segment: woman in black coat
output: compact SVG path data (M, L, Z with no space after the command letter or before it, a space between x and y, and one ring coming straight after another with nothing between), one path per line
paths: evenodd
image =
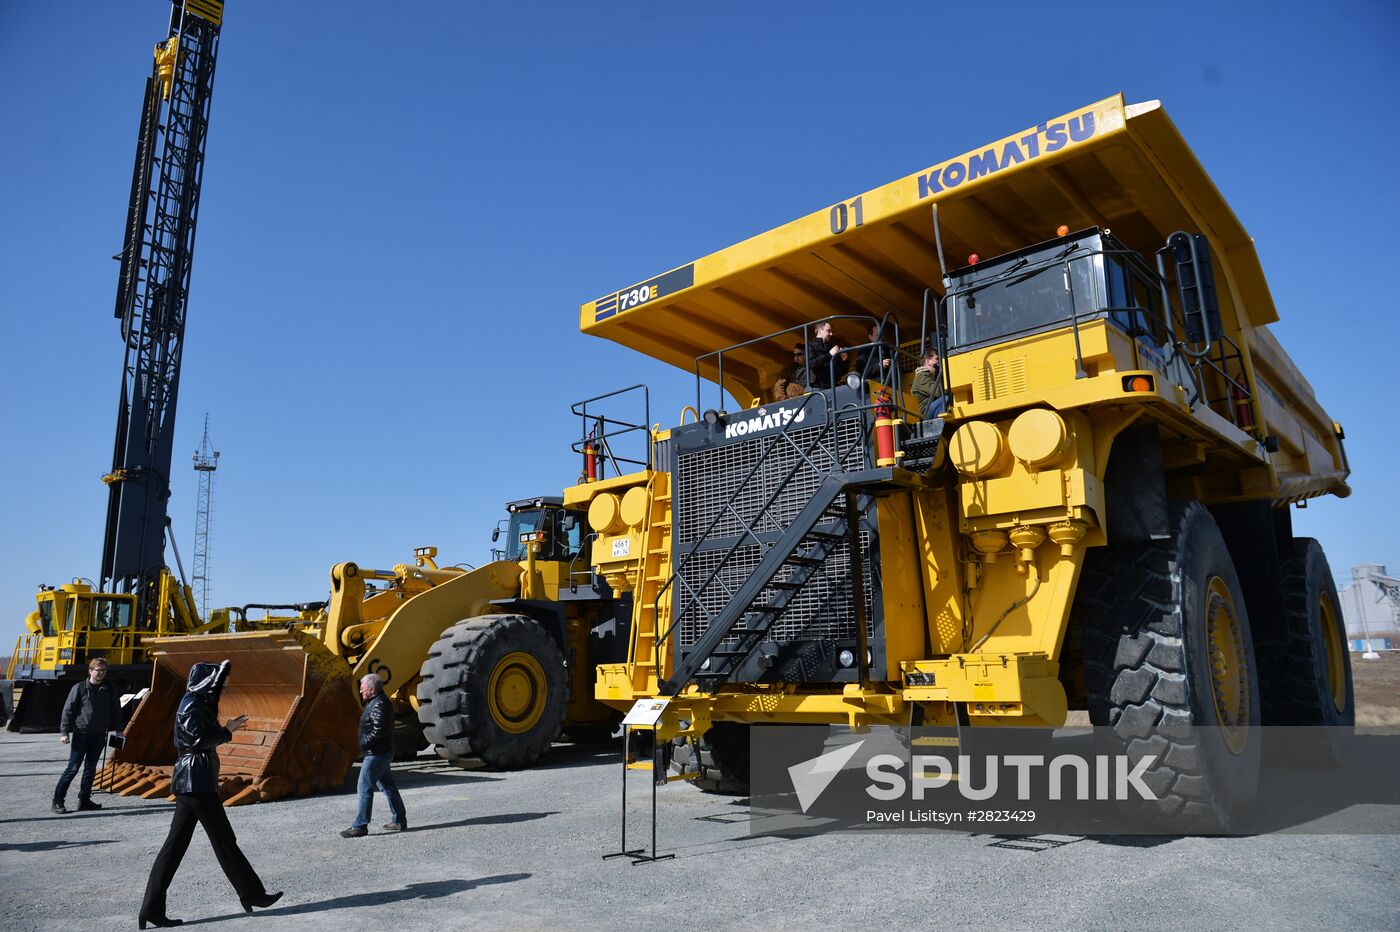
M149 923L159 927L178 926L184 921L166 917L166 893L192 838L196 821L204 826L221 867L238 894L246 912L275 903L283 893L269 894L239 847L218 793L218 767L217 746L231 740L232 732L246 726L246 716L236 716L221 727L216 716L219 697L230 671L230 660L218 664L197 663L190 669L186 692L177 709L173 739L179 755L172 774L172 789L177 802L169 833L152 867L138 920L141 930Z

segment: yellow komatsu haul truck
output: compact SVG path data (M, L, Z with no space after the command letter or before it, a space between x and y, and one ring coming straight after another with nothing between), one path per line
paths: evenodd
M325 612L276 632L267 621L258 632L158 639L154 643L155 670L149 693L128 725L126 747L116 752L102 782L120 792L151 797L167 795L174 752L169 733L188 671L196 661L234 660L220 703L221 716L248 715L248 727L221 749L220 791L228 805L256 802L337 787L357 755L358 679L377 673L397 709L396 752L410 755L430 745L447 760L478 759L491 769L519 769L535 763L564 731L575 743L607 739L615 730L621 714L593 697L594 665L626 657L618 631L631 616L630 597L618 598L592 569L582 512L567 508L558 496L510 502L507 543L497 559L476 569L438 565L436 547L418 548L414 561L381 571L346 562L332 567L330 600Z
M696 373L698 415L654 432L646 468L567 489L565 504L588 509L598 573L633 598L627 662L600 666L595 696L620 710L645 697L671 696L657 737L696 743L704 782L741 788L747 778L748 726L760 723L1058 727L1081 708L1136 758L1150 749L1157 759L1145 778L1168 811L1227 827L1248 805L1260 773L1259 723L1350 725L1353 720L1351 672L1334 582L1317 541L1293 537L1289 506L1320 495L1348 495L1342 433L1268 329L1277 312L1252 242L1158 102L1129 105L1116 95L829 207L581 306L581 329ZM806 371L783 371L796 346L807 348ZM940 355L936 375L915 370L930 349ZM770 393L781 374L807 391ZM818 322L836 331L819 343Z

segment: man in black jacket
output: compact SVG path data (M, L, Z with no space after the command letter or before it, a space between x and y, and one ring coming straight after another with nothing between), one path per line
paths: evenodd
M898 354L896 348L886 342L883 328L878 324L871 324L867 332L870 345L857 352L854 369L863 379L872 380L888 385L892 384L893 372L898 370Z
M833 326L830 321L822 321L815 326L814 335L807 345L806 352L806 360L808 371L807 385L821 389L828 390L832 388L833 369L838 381L844 376L848 355L844 347L840 346L834 334Z
M167 891L189 845L196 821L204 827L221 867L238 894L245 912L274 904L283 893L269 894L239 847L218 792L219 763L216 748L232 739L232 733L246 726L247 716L239 715L220 725L217 716L218 702L232 665L227 659L218 664L199 662L190 667L186 692L177 709L174 726L174 742L178 754L171 777L171 792L175 795L176 806L169 833L152 866L137 923L142 930L149 922L161 928L180 924L184 921L166 917Z
M390 806L392 821L382 826L384 830L392 832L406 830L408 826L403 802L390 771L393 758L394 706L383 691L381 678L374 673L361 678L359 685L360 693L366 704L359 724L359 741L362 758L358 782L359 812L353 825L340 833L343 838L366 837L372 812L373 796L376 786L382 788Z
M72 687L63 708L60 724L61 742L70 745L70 759L55 788L51 809L56 813L67 814L65 801L68 788L81 767L83 774L80 785L78 811L100 810L102 806L90 800L97 762L109 732L115 729L119 719L120 706L115 687L104 681L109 667L105 659L95 658L89 662L87 678Z

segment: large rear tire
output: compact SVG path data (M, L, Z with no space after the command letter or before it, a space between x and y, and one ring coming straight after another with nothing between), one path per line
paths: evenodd
M1340 759L1342 742L1355 720L1353 679L1343 617L1335 584L1322 546L1313 538L1294 538L1292 552L1283 563L1281 575L1284 615L1282 621L1283 637L1271 644L1260 644L1259 657L1263 722L1267 725L1292 726L1322 726L1312 747L1331 763Z
M1247 613L1238 578L1223 537L1210 513L1200 503L1173 504L1171 540L1090 550L1078 589L1075 613L1081 631L1085 686L1091 722L1108 733L1111 752L1126 754L1133 766L1150 754L1156 759L1142 777L1159 799L1126 804L1134 815L1170 828L1204 832L1233 830L1249 813L1259 779L1260 761L1258 680Z
M562 652L542 626L531 618L517 615L492 615L462 620L445 630L430 650L421 670L417 693L424 734L444 759L477 757L491 769L523 769L540 760L560 734L568 701L568 679Z

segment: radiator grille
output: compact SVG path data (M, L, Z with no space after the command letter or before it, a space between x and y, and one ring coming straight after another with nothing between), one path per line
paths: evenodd
M787 610L770 629L766 639L778 642L812 639L852 640L857 638L849 543L843 542L792 600ZM744 546L722 568L716 581L704 590L699 588L720 563L729 548L721 548L698 552L682 572L686 582L700 593L699 602L692 602L682 617L678 631L681 648L693 646L705 632L705 619L723 609L730 596L753 571L762 557L757 546ZM869 562L865 559L863 566L865 581L863 588L868 636L872 636L869 626L872 610L872 592ZM868 553L869 533L862 530L860 537L863 552ZM757 601L767 602L775 592L766 586ZM778 580L785 578L786 573L779 573Z
M744 545L727 561L710 587L703 586L744 530L739 518L766 538L776 539L781 529L758 513L763 503L779 489L778 485L824 428L821 424L787 431L791 443L779 440L733 503L739 517L727 512L715 519L774 440L772 434L708 449L680 452L677 458L675 511L676 557L681 573L673 603L681 613L677 635L680 648L692 647L703 635L708 617L718 613L759 564L762 554L758 545ZM856 639L856 615L853 604L850 544L843 541L816 572L769 631L767 639L780 642L798 639ZM825 436L779 492L769 512L785 528L805 506L828 473L837 470L838 455L844 472L866 468L867 459L861 419L851 416L837 420L835 445ZM872 592L869 556L863 562L865 612L870 620ZM765 587L756 601L764 604L776 596L772 587ZM686 557L713 522L714 526L691 558ZM862 550L868 555L869 533L860 533ZM844 510L844 496L837 498L836 507Z
M679 454L677 467L676 518L676 542L681 545L693 544L704 535L710 539L738 537L745 532L740 519L759 534L778 531L772 521L760 518L759 509L776 491L780 483L823 429L823 425L787 430L788 441L778 439L758 473L749 481L733 504L738 516L726 510L711 530L711 524L763 455L766 446L775 441L775 435L762 435L753 439ZM837 449L843 464L841 472L866 468L865 446L860 419L848 416L838 421L834 446L828 436L807 455L812 465L804 463L784 486L768 512L785 527L808 502L827 474L836 470ZM836 501L844 505L844 496Z

